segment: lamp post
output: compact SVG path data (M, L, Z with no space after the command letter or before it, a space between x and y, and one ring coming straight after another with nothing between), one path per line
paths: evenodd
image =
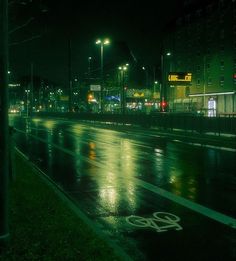
M148 72L146 67L144 66L142 66L142 69L145 73L145 83L147 89L148 87Z
M109 45L110 43L109 39L103 39L105 40L98 39L96 42L97 45L100 45L100 54L101 58L100 56L101 62L101 72L100 70L101 75L100 78L101 76L101 80L100 95L100 101L101 113L103 113L103 89L104 85L103 76L103 50L105 45Z
M204 112L205 115L206 101L206 54L204 54L203 59L203 107L202 105Z
M162 52L161 54L161 76L160 93L160 103L161 111L165 111L165 108L167 104L166 102L167 98L167 80L166 69L164 65L164 59L164 55ZM168 52L164 54L167 56L171 56L171 54L172 53Z
M71 53L71 41L69 38L68 43L68 76L69 92L69 111L72 112L73 108L73 104L72 83L72 70Z
M122 78L122 82L121 97L121 102L122 114L124 117L125 113L125 109L126 105L125 99L126 101L125 92L125 73L128 69L128 64L125 65L121 66L118 67L119 71L120 70Z
M28 89L25 90L26 96L26 103L27 117L29 116L29 96L30 90Z
M58 89L57 92L57 103L58 101L57 106L57 112L59 107L59 111L61 111L61 96L63 92L62 89Z
M91 67L91 63L92 57L88 57L88 77L90 83L90 81Z
M156 86L158 85L158 81L154 80L153 87L153 97L155 100L156 90Z
M34 102L34 94L33 96L34 88L34 79L33 81L34 75L33 77L34 73L34 65L35 64L31 63L31 68L30 72L31 70L30 77L30 89L31 95L30 99L31 105L31 113L33 112Z

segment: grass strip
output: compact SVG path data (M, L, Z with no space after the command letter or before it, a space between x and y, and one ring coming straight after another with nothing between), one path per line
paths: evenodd
M10 186L10 235L11 235L9 247L1 250L0 259L5 261L10 260L89 260L121 260L114 252L112 248L102 239L97 236L93 231L68 208L65 202L61 201L54 191L36 174L36 170L32 168L23 157L16 153L14 161L15 177Z

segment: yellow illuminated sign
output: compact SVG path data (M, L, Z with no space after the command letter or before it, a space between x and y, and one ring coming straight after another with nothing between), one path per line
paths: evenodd
M139 92L140 93L136 92L132 95L135 97L139 97L137 98L144 97L144 93L142 91L141 93Z
M63 95L59 97L61 101L69 101L69 96Z
M171 73L173 74L169 74L168 79L168 81L173 82L191 82L192 80L192 73Z

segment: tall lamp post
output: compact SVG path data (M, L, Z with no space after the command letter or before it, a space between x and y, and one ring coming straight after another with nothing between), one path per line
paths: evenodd
M90 84L91 70L91 63L92 57L89 56L88 59L88 76L89 82Z
M167 56L171 56L171 54L172 53L168 52L164 54L162 52L161 57L161 77L160 94L160 103L161 111L165 111L165 110L167 103L166 104L167 98L167 80L166 69L164 63L164 55Z
M158 81L154 80L153 85L153 99L155 99L156 93L156 86L158 85Z
M28 119L29 115L29 96L30 90L28 89L25 90L26 96L26 108L27 112L26 110L27 116Z
M31 74L30 79L31 77L30 82L30 90L31 94L30 99L31 106L30 110L31 114L33 112L34 102L34 65L35 64L31 63L31 71L30 76Z
M142 69L145 73L145 83L147 89L148 87L148 72L146 67L144 66L142 66Z
M122 81L121 97L121 102L122 114L124 117L125 113L125 109L126 105L125 99L126 101L125 92L125 73L128 69L128 64L121 66L119 66L120 73L121 71Z
M91 76L91 62L92 58L90 55L88 58L88 81L89 91L91 88L91 83L92 85Z
M103 76L103 50L105 45L109 45L110 43L109 39L103 39L105 40L98 39L96 42L97 45L100 45L100 49L101 61L101 71L100 69L101 76L101 80L100 95L100 99L101 113L103 113L103 89L104 85Z

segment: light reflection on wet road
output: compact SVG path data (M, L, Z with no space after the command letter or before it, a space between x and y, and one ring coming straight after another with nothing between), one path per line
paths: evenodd
M132 254L134 260L153 260L156 248L152 241L162 240L158 244L162 247L158 252L161 260L171 260L172 256L179 255L186 258L195 257L191 251L191 246L195 251L200 251L199 258L207 257L212 258L226 255L229 259L236 253L232 250L235 243L231 228L211 220L166 198L152 192L136 183L135 178L147 183L202 205L231 217L236 217L235 186L236 178L234 172L236 165L234 152L198 147L170 142L162 138L147 135L148 132L126 130L122 132L114 130L94 127L88 124L81 124L76 122L41 119L28 120L19 118L12 118L12 123L20 131L15 136L16 145L21 150L46 173L53 179L78 202L81 209L92 219L98 223L105 232L115 237L118 244L125 244L127 253ZM183 223L183 231L170 231L162 234L162 238L150 229L142 230L129 226L125 220L126 216L135 215L150 217L155 211L163 211L173 213L180 217ZM188 245L190 250L184 253L176 240ZM173 242L174 249L172 254L166 252L165 239L169 246ZM204 246L204 241L213 239L221 235L217 242L212 241L208 247ZM203 232L193 238L191 234L196 234L196 229ZM215 251L217 244L221 244L220 253ZM207 247L208 254L203 255L203 249ZM135 255L132 250L135 244L137 249ZM196 240L199 246L193 246ZM217 224L218 232L214 231ZM148 235L150 240L145 239Z

